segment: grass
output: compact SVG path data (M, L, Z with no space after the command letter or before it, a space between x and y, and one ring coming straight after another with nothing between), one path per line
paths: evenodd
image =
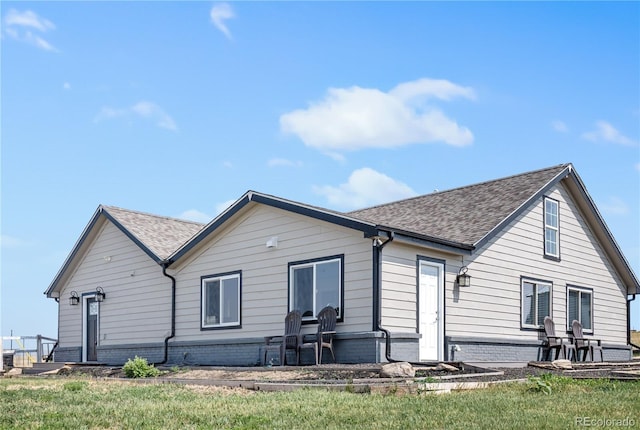
M142 384L103 380L77 379L12 378L0 380L0 429L132 428L139 429L209 428L214 429L303 429L312 428L345 429L491 428L574 428L577 419L584 417L613 420L634 420L636 426L640 424L640 382L625 382L602 380L574 381L568 378L550 376L543 379L549 390L539 388L539 381L496 386L486 389L439 395L404 395L358 394L312 389L290 392L270 393L168 384Z

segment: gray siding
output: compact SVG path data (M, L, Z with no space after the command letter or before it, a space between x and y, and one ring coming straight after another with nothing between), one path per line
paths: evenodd
M77 291L79 295L95 292L96 287L101 286L106 294L106 300L100 304L99 327L99 347L126 343L161 342L170 330L170 301L171 281L162 275L160 266L156 263L110 222L106 221L102 225L96 237L66 283L61 290L59 309L59 336L60 346L65 348L82 346L83 305L71 306L68 300L71 291ZM109 262L104 257L111 257Z
M267 206L252 204L232 222L210 238L174 270L178 285L176 341L198 341L262 337L282 333L283 321L288 309L288 263L303 260L344 254L344 322L338 325L338 332L370 330L372 325L372 282L371 241L364 238L360 232ZM201 297L201 276L223 273L242 270L241 328L206 331L200 331ZM267 239L278 236L278 248L266 248ZM315 327L302 327L307 332L315 331Z
M552 314L558 330L562 331L566 326L566 297L567 285L574 285L593 289L594 311L594 336L612 344L626 344L626 300L625 289L568 193L559 185L546 195L560 201L560 261L546 259L543 255L543 203L541 198L527 211L522 214L501 233L479 250L469 267L469 272L472 276L472 287L461 290L458 302L447 301L447 334L453 336L483 336L503 339L540 340L540 332L520 329L521 312L520 276L545 280L553 283L552 298Z
M468 266L472 279L470 288L460 288L454 285L457 272L463 263L462 257L394 241L384 249L382 278L383 284L383 326L396 332L416 332L416 263L418 255L446 261L445 270L445 335L453 337L492 339L526 345L541 342L544 338L542 331L521 329L521 276L553 282L551 313L561 334L567 326L566 299L567 285L593 289L594 317L594 332L592 337L602 339L605 344L626 345L626 298L624 286L591 232L568 192L560 184L546 196L560 201L560 261L545 259L543 253L543 204L540 198L474 255L464 257L464 264ZM534 360L536 355L527 350L523 354ZM481 350L473 352L469 350L464 354L481 355ZM518 353L521 358L524 351L519 348Z

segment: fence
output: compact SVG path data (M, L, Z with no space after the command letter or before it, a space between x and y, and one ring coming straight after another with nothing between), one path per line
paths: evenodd
M0 371L4 366L9 367L30 367L35 363L39 363L50 360L57 344L57 339L50 338L39 335L34 336L3 336L0 348L0 352L3 358L0 364Z

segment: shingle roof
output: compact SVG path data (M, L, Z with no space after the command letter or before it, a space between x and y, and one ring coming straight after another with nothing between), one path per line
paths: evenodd
M455 243L470 245L476 244L567 168L571 165L569 163L553 167L477 184L380 205L350 212L348 215L386 227L414 233Z
M159 216L110 206L102 206L103 209L137 239L143 245L161 259L165 259L173 252L186 242L204 227L204 224L172 218Z

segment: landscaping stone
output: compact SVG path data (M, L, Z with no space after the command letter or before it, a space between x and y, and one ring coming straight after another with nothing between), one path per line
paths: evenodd
M397 362L383 365L380 373L380 377L385 378L413 378L415 375L415 370L411 364L407 362Z
M559 359L552 362L552 366L555 368L565 370L569 370L573 368L572 364L570 360L563 359Z
M440 371L456 372L460 371L460 369L454 366L444 363L440 363L436 366L435 370Z

